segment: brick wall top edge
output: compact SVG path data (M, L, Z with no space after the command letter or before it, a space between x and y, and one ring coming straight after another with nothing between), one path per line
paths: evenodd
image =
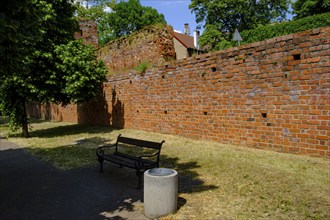
M238 47L234 47L223 50L216 51L198 55L191 57L175 61L170 63L166 63L164 66L158 67L158 70L153 70L154 73L160 70L170 69L181 66L182 67L194 64L201 62L200 61L212 56L220 56L223 54L228 54L236 52L240 53L249 49L258 47L263 46L263 47L272 43L284 42L295 38L298 38L307 34L308 35L323 34L321 33L330 35L330 27L322 27L324 28L319 28L293 34L286 35L278 37L265 40L264 41L256 42L249 44L245 44ZM110 77L111 80L117 78L117 76L113 76L115 77Z
M145 35L146 31L150 29L151 26L154 29L151 31L155 31L155 29L161 30L168 29L168 26L166 25L162 25L158 24L160 25L154 25L148 26L144 28L129 35L125 36L123 36L115 40L111 41L106 44L101 48L98 50L102 50L102 48L106 48L112 46L110 45L118 44L118 45L122 42L128 41L126 40L129 39L137 39L139 35Z

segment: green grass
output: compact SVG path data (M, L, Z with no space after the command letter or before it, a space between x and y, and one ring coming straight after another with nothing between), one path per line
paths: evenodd
M232 145L226 145L213 142L195 140L174 136L128 129L116 130L106 127L81 126L67 123L55 123L43 121L34 121L30 139L24 139L13 133L9 138L10 141L26 147L31 153L61 169L70 169L85 166L97 166L95 150L98 146L107 143L113 143L118 133L126 136L154 141L166 140L162 151L161 166L175 169L180 173L179 184L179 203L180 209L173 215L165 217L164 219L310 219L330 219L330 160L323 158L314 158L254 149ZM1 119L1 131L6 130L6 123ZM85 139L82 143L75 144L75 140Z
M8 118L1 116L0 117L0 137L7 137L9 134L9 129Z
M146 72L148 68L150 68L151 65L150 62L146 61L139 64L139 65L135 67L135 69L137 72L138 73L141 75L142 75Z

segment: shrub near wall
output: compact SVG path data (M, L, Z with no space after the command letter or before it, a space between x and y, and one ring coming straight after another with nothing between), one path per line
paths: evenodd
M231 143L286 152L330 157L329 135L330 118L329 114L330 62L330 28L326 27L280 37L239 47L182 60L152 72L147 72L142 76L133 72L111 77L105 87L106 99L110 106L109 112L117 112L110 107L119 102L121 106L119 120L124 121L125 127L150 131L168 133L192 138L213 140L225 143ZM116 117L113 113L112 123L116 123Z

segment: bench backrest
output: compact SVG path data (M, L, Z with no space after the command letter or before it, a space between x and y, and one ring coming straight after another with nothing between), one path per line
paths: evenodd
M133 145L146 148L151 148L157 150L161 150L161 148L163 144L165 141L160 142L155 142L143 140L131 138L123 137L120 134L117 139L117 142L116 144L118 147L118 143L122 143L126 144Z
M119 152L119 148L121 145L122 144L132 146L136 149L136 147L138 147L142 149L149 149L153 151L153 153L149 152L145 152L143 154L137 153L139 154L134 156L145 156L146 154L147 153L147 155L150 155L150 153L156 157L157 168L159 166L159 162L161 149L163 144L165 141L160 142L156 142L143 140L125 137L122 137L120 134L117 139L117 141L115 145L116 147L115 151L118 152ZM125 147L126 149L128 148L126 147Z

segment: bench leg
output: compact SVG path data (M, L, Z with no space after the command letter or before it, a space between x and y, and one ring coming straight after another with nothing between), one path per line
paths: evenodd
M138 178L138 185L137 189L141 189L142 185L142 178L143 172L138 170L137 169L136 174Z
M100 158L98 158L98 160L100 164L100 171L98 172L102 173L103 171L103 163L104 159Z

